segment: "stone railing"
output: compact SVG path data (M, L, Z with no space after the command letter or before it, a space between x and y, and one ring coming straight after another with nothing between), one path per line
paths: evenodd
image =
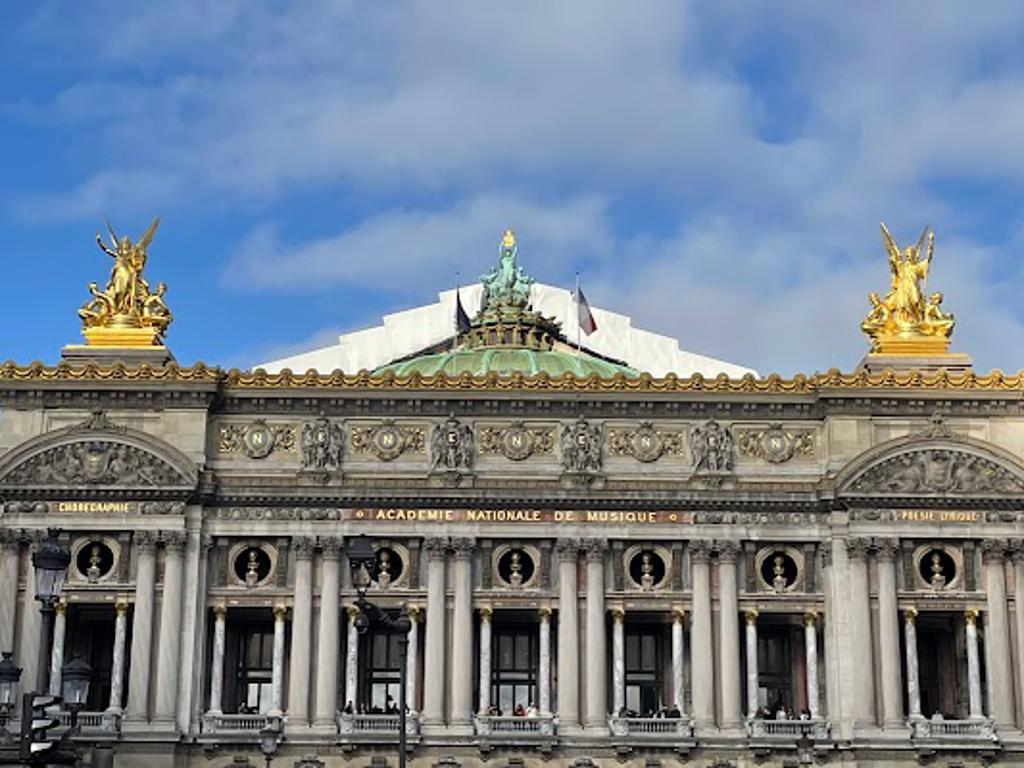
M954 740L967 739L985 741L995 741L997 738L992 720L985 718L968 719L964 720L912 718L909 722L913 738L918 739L947 740Z
M827 740L829 736L830 726L828 721L823 718L776 720L769 718L751 718L746 720L746 726L749 737L753 739L774 739L790 741L794 741L806 733L812 740Z
M693 730L692 721L688 716L669 718L619 717L609 717L609 729L612 737L628 737L640 739L679 738L692 738Z
M114 712L90 712L82 711L77 714L77 724L83 733L107 733L112 734L120 731L121 715ZM70 727L71 719L71 712L61 711L55 714L61 727Z
M553 716L549 715L521 716L502 716L478 715L474 718L476 735L489 737L528 738L532 736L539 737L553 737L555 733L555 721Z
M258 714L211 714L207 713L202 716L201 728L203 733L229 734L236 733L257 733L263 729L275 719L268 715Z
M397 738L400 718L398 714L355 714L339 713L338 720L339 731L342 737L365 736L372 736L377 735ZM418 717L413 713L408 713L406 717L406 736L419 735Z

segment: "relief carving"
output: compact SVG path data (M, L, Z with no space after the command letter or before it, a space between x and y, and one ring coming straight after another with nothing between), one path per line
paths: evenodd
M562 436L562 459L564 468L569 472L578 473L599 472L602 467L602 455L603 431L600 424L589 424L581 415L576 421L564 426Z
M156 456L140 448L110 440L97 439L76 442L47 449L23 461L0 479L0 483L11 485L34 485L38 484L154 486L187 484L191 482L177 470Z
M517 421L504 428L498 427L485 427L480 430L479 450L481 454L499 454L512 461L522 461L535 454L551 454L554 446L554 431L549 428L530 428Z
M728 426L723 426L713 419L692 430L689 439L691 452L693 457L694 472L716 474L732 472L734 459L734 447L732 434Z
M262 460L276 451L292 452L295 448L295 427L291 424L280 424L270 425L260 418L249 424L229 424L220 426L218 449L220 453L228 453L241 452L249 458Z
M614 429L609 430L609 453L613 456L631 456L642 462L648 463L656 461L663 456L681 456L684 452L684 436L682 432L671 430L656 430L650 422L644 422L636 430Z
M350 444L354 453L370 453L383 461L391 461L406 453L425 453L425 439L424 432L421 428L396 426L392 420L385 420L381 424L367 427L355 427L351 429Z
M852 483L850 490L861 493L944 493L963 494L1024 493L1024 482L1008 470L992 461L960 450L943 448L920 450L902 454L885 460L869 468Z
M796 458L814 458L814 435L812 430L784 430L780 424L774 424L764 429L749 429L737 431L737 447L739 455L745 458L754 458L777 464L784 463Z
M344 434L341 424L322 417L304 424L300 437L301 457L301 467L305 470L326 471L340 469L344 443Z
M468 470L472 468L475 456L473 431L470 425L462 423L452 415L446 421L434 427L431 439L432 471L451 471Z

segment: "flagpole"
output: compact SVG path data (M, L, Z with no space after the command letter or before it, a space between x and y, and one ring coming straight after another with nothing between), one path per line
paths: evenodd
M577 357L579 358L581 354L581 334L582 330L580 322L580 287L579 272L577 271L575 276L576 278L575 299L576 307L577 333Z
M456 308L453 314L454 331L452 349L452 359L453 375L456 371L455 358L457 351L459 330L458 323L458 311L460 280L460 272L456 271Z

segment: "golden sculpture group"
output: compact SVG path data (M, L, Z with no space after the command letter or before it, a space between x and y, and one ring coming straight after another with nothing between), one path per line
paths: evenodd
M97 283L90 283L88 287L92 297L79 311L87 346L145 348L162 344L162 337L173 318L163 299L167 285L159 282L153 291L142 275L147 259L147 249L153 238L159 223L158 217L134 244L128 236L118 237L109 224L110 245L105 244L100 234L95 235L98 246L115 261L106 288L100 292Z
M901 251L883 222L881 231L891 273L890 291L883 297L872 291L869 295L872 308L860 327L871 340L871 353L886 355L910 355L933 356L946 354L954 324L953 315L942 312L941 305L943 294L936 292L925 298L924 286L934 253L934 233L927 227L915 245L904 247Z

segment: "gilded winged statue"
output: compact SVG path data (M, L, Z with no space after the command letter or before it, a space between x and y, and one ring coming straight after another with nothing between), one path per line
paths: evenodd
M97 245L114 260L107 286L100 291L96 282L88 285L92 298L78 311L87 337L97 329L149 329L156 336L163 335L173 318L164 301L166 285L160 282L153 291L142 275L147 259L147 250L154 237L160 221L157 217L135 243L127 236L119 237L108 221L107 226L110 237L109 246L98 232L96 236Z
M872 351L881 351L895 339L908 340L933 338L944 350L954 325L954 316L943 312L940 306L943 296L937 292L925 297L924 286L934 254L934 233L927 226L915 245L907 245L901 250L883 222L881 232L891 274L890 289L883 298L873 291L869 296L872 308L862 324L862 329L872 341Z

